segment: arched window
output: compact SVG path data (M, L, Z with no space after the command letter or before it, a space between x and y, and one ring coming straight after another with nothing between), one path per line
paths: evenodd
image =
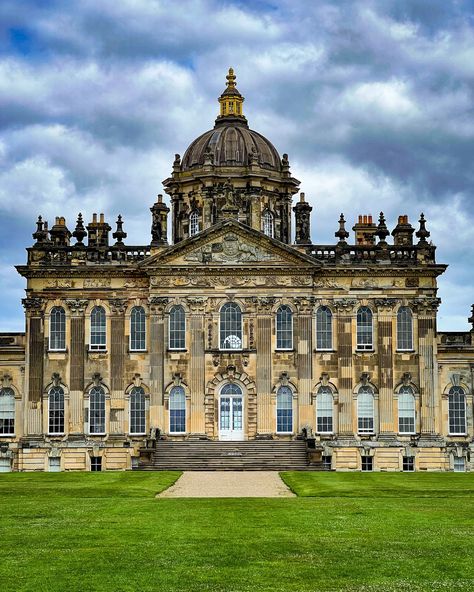
M145 393L143 387L133 387L130 393L130 398L129 402L130 406L130 434L146 434L146 421L145 398Z
M448 396L449 435L461 435L466 433L466 410L465 391L459 386L453 386L450 390Z
M413 317L411 309L408 307L402 307L398 310L397 317L397 350L413 350Z
M186 430L186 404L184 387L176 386L171 389L169 400L170 428L170 433L184 433Z
M105 434L105 392L103 387L91 387L89 394L89 434Z
M236 303L228 302L223 305L220 311L220 349L225 350L233 350L242 348L242 313L240 308Z
M185 349L186 326L185 313L184 308L180 305L176 305L171 308L169 316L169 349Z
M333 396L331 388L327 386L321 386L318 390L316 400L317 428L317 433L333 433Z
M293 404L292 406L293 395L291 389L286 386L281 386L277 392L277 433L293 433Z
M132 308L130 315L130 351L142 351L146 350L146 317L144 308L140 306L136 306Z
M65 333L66 321L66 317L64 309L60 305L52 308L50 315L49 349L55 351L66 350L66 337Z
M361 386L358 392L357 402L358 406L358 432L361 434L370 434L374 433L374 398L373 389L369 386Z
M64 418L64 390L59 386L50 388L48 396L49 419L48 428L49 434L63 434L65 425Z
M293 348L293 313L289 306L283 305L278 308L276 316L276 345L277 349L290 350Z
M92 310L90 319L91 323L90 334L90 350L106 350L106 316L104 308L101 306L95 306Z
M357 313L357 350L373 350L373 315L371 309L365 306L360 308Z
M333 337L332 322L332 312L327 306L320 306L316 313L316 350L332 350L333 345L332 341Z
M199 231L199 215L197 210L194 210L190 213L189 218L189 235L190 237L195 235L200 232Z
M399 433L411 434L415 433L415 398L413 393L413 389L409 386L403 386L399 389L398 402L398 429Z
M262 229L264 234L272 238L274 237L274 219L273 215L269 210L265 210L262 215Z
M8 387L0 389L0 435L15 435L15 398L13 389Z

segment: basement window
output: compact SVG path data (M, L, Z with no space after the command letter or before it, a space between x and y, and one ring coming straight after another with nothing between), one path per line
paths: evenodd
M412 472L415 470L414 457L415 456L403 456L402 470L406 472Z
M91 456L91 471L94 472L98 472L102 471L102 457L97 456L93 456L92 458Z
M61 457L58 456L54 457L49 457L49 471L52 472L60 472L61 470L60 462L60 458Z
M361 457L362 461L362 466L361 464L362 471L373 471L373 457L371 456L363 456Z
M465 461L464 457L455 457L454 459L453 468L455 472L465 472Z
M323 468L326 470L331 470L332 468L332 456L328 455L324 455L322 456L322 460Z

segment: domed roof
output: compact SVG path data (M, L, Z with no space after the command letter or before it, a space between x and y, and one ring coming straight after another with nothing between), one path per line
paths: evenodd
M205 158L210 154L214 166L233 166L240 167L249 165L252 158L256 158L257 163L263 168L280 171L281 167L281 159L276 149L270 141L257 132L249 129L245 122L236 121L231 117L218 119L214 129L207 131L192 142L184 154L181 164L181 170L187 170L204 165Z
M228 70L226 88L219 98L220 114L217 118L214 129L203 134L191 143L185 153L181 162L181 170L185 171L202 166L211 162L215 166L227 166L246 167L252 162L258 164L263 168L277 171L281 171L281 160L277 151L271 142L263 136L248 127L247 120L243 114L243 106L244 98L236 87L236 77L232 68Z

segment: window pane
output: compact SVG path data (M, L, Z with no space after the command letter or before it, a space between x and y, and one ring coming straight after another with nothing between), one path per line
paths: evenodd
M465 461L464 457L455 457L454 459L453 468L455 472L464 472L465 470Z
M169 400L170 420L170 433L184 433L186 430L186 404L184 388L179 386L171 389Z
M7 387L0 390L0 435L14 435L15 431L15 398L13 389Z
M130 324L131 322L130 331L130 349L133 351L146 349L146 319L144 307L135 307L131 309Z
M317 432L324 433L328 433L333 432L333 396L330 387L326 386L321 386L318 390L316 401L317 423Z
M63 350L66 348L65 331L65 326L66 318L64 309L61 307L55 307L51 310L50 319L50 339L49 348L52 350Z
M172 307L170 311L169 324L169 349L185 349L185 337L186 333L185 320L185 313L184 308L180 305Z
M448 396L449 429L449 434L464 434L466 431L466 415L465 394L463 389L459 386L455 386L450 389Z
M357 313L357 349L368 350L373 349L373 318L372 311L367 307L361 307Z
M146 431L145 423L146 423L145 394L143 387L134 387L130 393L130 433L135 434L144 434Z
M102 387L93 387L90 391L90 434L101 434L105 433L105 392Z
M91 337L90 348L94 350L100 350L106 349L106 317L104 308L100 306L93 307L91 314Z
M414 460L414 456L404 456L403 459L402 469L405 471L411 472L415 470Z
M369 456L362 456L362 471L372 471L373 469L373 457Z
M332 313L329 308L323 306L318 308L316 315L316 349L321 350L332 350Z
M293 349L293 317L291 309L288 306L284 305L279 307L276 317L276 327L277 349Z
M292 401L293 400L291 388L283 386L278 389L277 396L277 432L292 432L293 430Z
M60 387L52 387L49 392L49 433L54 434L60 434L64 433L64 390Z
M199 231L199 215L197 211L193 210L190 215L189 218L189 236L193 236L197 234Z
M404 386L399 389L398 406L399 427L398 430L401 433L415 433L415 400L412 387Z
M358 397L358 433L374 433L374 396L371 387L363 386L359 388Z
M272 238L274 237L274 220L273 215L270 211L266 210L263 212L262 219L262 227L264 234Z
M223 305L220 312L220 349L228 350L231 349L242 349L242 314L240 308L237 304L231 302Z
M407 307L401 307L397 314L397 349L402 350L413 350L413 322L411 309Z

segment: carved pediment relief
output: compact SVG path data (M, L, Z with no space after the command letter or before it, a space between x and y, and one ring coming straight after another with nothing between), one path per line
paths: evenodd
M215 242L208 243L190 252L183 257L185 261L204 263L216 262L221 263L231 263L257 261L263 261L278 260L274 253L269 252L254 244L249 243L233 232L230 232L225 234Z

